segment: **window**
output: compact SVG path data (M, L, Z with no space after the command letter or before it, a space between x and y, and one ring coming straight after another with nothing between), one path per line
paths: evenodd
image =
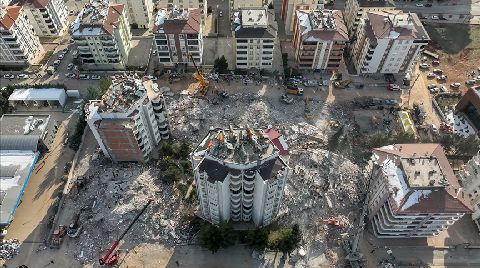
M179 34L179 38L181 39L184 39L184 34Z
M156 37L158 39L166 39L166 35L164 34L157 34Z
M266 49L273 49L273 45L264 45L263 48Z

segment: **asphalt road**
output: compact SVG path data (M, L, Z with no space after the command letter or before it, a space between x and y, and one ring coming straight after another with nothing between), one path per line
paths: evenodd
M231 37L232 35L232 28L230 19L229 8L229 0L212 0L208 1L208 6L212 6L213 12L217 17L217 21L218 33L220 37ZM222 16L220 16L220 11L222 12Z

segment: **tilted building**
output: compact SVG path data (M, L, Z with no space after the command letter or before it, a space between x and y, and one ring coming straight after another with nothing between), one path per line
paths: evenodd
M428 34L416 14L408 13L404 13L400 11L394 11L390 12L369 12L360 29L358 29L356 37L351 49L353 63L358 73L405 73L413 69L418 55L428 43L430 39Z
M282 136L272 128L264 130L256 130L249 128L233 128L227 129L212 129L194 151L191 156L197 188L197 193L200 204L201 217L217 225L221 221L233 221L254 222L257 226L270 224L278 212L282 200L283 192L290 169L281 157L288 155L288 147Z
M281 4L280 13L280 18L284 21L285 25L285 30L286 34L293 34L295 29L294 23L296 14L298 10L324 10L324 0L282 0Z
M348 40L348 33L343 21L343 17L341 11L337 10L297 10L294 23L295 27L293 43L295 50L295 58L299 69L322 70L328 70L332 71L338 69L343 59L344 49Z
M461 182L470 201L471 205L473 209L472 219L480 232L480 150L465 166L464 170L458 174L458 177Z
M160 9L156 16L153 31L155 35L155 44L157 51L157 56L160 63L167 67L175 67L182 63L185 67L194 65L190 57L191 54L197 64L201 64L203 55L203 37L201 23L201 9L184 9L172 8L170 9Z
M145 162L149 160L149 156L153 148L163 139L169 139L169 131L168 122L166 118L165 103L163 96L156 93L154 89L157 85L150 80L142 81L135 75L122 75L116 77L113 81L112 85L103 96L101 100L90 101L85 110L88 124L92 132L105 156L109 157L115 162L128 161Z
M16 0L11 2L11 6L13 4L24 6L25 13L32 24L37 36L61 36L67 31L68 13L65 1L61 0Z
M374 164L370 179L368 195L368 217L372 224L373 232L378 238L426 237L435 236L452 225L465 214L471 213L470 203L465 192L460 186L440 144L396 144L374 149L373 154Z
M277 24L275 21L274 11L263 8L246 8L234 12L233 30L233 35L235 40L236 64L236 68L245 69L249 69L253 68L260 69L272 69L273 57L277 35Z
M75 41L79 54L79 58L84 69L103 69L108 70L125 68L131 48L131 36L130 27L126 13L125 6L121 4L108 5L108 0L91 0L81 11L71 26L72 37Z
M43 49L38 37L35 33L32 25L25 13L23 6L9 6L0 9L0 66L22 66L35 63L40 60L43 53Z
M347 0L345 4L344 14L344 18L349 34L350 38L355 38L357 30L362 24L362 20L366 18L368 12L387 11L391 11L395 9L394 1L390 0Z
M128 22L135 28L141 28L146 29L150 27L152 22L153 14L153 10L154 6L152 0L111 0L111 3L119 4L123 4L127 10Z

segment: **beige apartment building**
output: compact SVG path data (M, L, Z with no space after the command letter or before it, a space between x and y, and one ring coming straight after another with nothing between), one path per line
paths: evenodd
M422 24L417 15L413 13L405 13L396 10L394 11L385 11L369 12L357 32L355 40L351 46L352 58L353 63L358 73L362 74L379 73L406 73L413 69L418 55L428 43L430 39L428 34Z
M294 32L293 45L295 49L295 58L299 69L312 70L326 70L333 71L338 69L343 59L343 55L344 49L348 40L348 35L346 27L343 21L342 11L336 10L297 10L294 22Z
M297 10L324 10L324 0L282 0L281 4L282 4L280 11L280 18L284 21L285 25L285 31L287 35L293 34L294 30L294 23Z
M71 33L77 47L82 68L90 70L98 69L102 70L120 70L125 68L131 47L131 36L130 27L124 5L120 4L108 5L105 1L93 0L86 5L72 24Z
M41 36L60 36L67 32L67 22L68 13L64 0L15 0L10 3L10 5L20 5L24 7L25 13L35 29L36 35Z
M368 195L368 217L371 222L374 234L380 238L429 237L438 235L452 225L463 216L472 212L470 203L464 190L459 184L440 144L396 144L373 149L373 168L370 179Z
M111 0L111 3L120 4L124 4L127 10L126 14L127 14L128 18L128 22L132 25L132 28L141 28L146 29L150 27L152 22L153 14L153 0Z
M0 10L0 66L22 66L30 64L34 64L41 59L40 58L43 53L43 49L31 23L26 15L24 11L24 7L14 5L12 6L7 6L1 9Z

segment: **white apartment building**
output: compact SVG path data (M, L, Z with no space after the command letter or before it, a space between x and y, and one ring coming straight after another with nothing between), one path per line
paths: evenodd
M230 0L230 10L235 10L243 8L257 8L266 6L268 4L267 1L263 0Z
M29 64L33 64L40 60L40 58L43 53L43 49L38 37L35 33L33 27L25 13L23 6L8 6L0 10L0 66L21 66Z
M35 31L38 36L58 36L62 35L66 32L68 20L67 22L68 13L65 1L61 0L20 0L12 2L23 6L26 14L34 27Z
M108 5L108 0L92 0L90 3L86 4L71 26L72 36L78 49L78 53L82 68L89 70L120 70L125 68L131 47L131 40L132 36L125 8L123 4Z
M373 232L378 238L428 237L437 235L452 225L465 214L471 213L470 203L464 191L459 184L445 155L442 147L438 144L396 144L373 149L373 167L368 194L368 217L371 222Z
M283 161L282 156L288 155L288 146L282 136L272 128L264 130L256 130L248 128L212 129L194 151L191 156L197 188L197 193L200 204L201 217L215 225L222 221L249 222L253 221L255 225L260 226L269 225L278 212L283 196L283 191L290 168Z
M280 16L285 24L285 30L286 34L293 34L294 30L294 22L297 10L324 10L324 0L282 0L281 4L282 4L280 11Z
M180 9L199 8L202 10L207 7L205 5L207 1L205 0L159 0L156 4L157 9L158 8L164 8L171 9L175 7L179 8Z
M349 32L349 37L354 38L357 30L361 23L362 19L365 19L368 12L385 11L391 11L395 9L395 3L391 0L347 0L345 4L344 15L345 23Z
M160 9L155 19L154 31L154 44L157 50L157 56L160 63L167 67L177 67L181 64L185 67L194 65L189 55L191 55L197 64L201 64L203 56L203 38L201 22L201 10L197 8L193 9L184 9L173 8L169 9Z
M371 73L406 73L413 69L418 55L428 43L430 39L425 29L416 14L395 11L387 12L369 12L360 29L358 29L356 39L352 46L352 50L353 55L352 60L358 73L366 74Z
M277 34L277 25L275 18L274 11L263 8L249 8L247 9L240 9L234 13L233 30L233 36L235 40L236 54L236 68L245 69L249 69L253 68L260 69L272 69L273 56Z
M472 219L475 223L480 233L480 150L466 165L463 171L458 174L458 177L462 183L466 193L470 200L473 210Z
M296 13L293 43L295 50L295 57L298 69L321 70L325 70L334 71L338 69L343 59L343 54L345 46L349 39L347 30L343 20L342 12L338 10L298 10Z
M122 4L126 7L127 11L128 20L132 27L133 28L141 28L146 29L150 27L152 21L153 15L153 0L111 0L111 3Z
M163 139L169 139L169 131L168 122L166 116L166 107L163 95L155 93L158 89L158 85L149 80L142 80L136 75L119 75L112 81L112 85L102 97L101 100L90 101L85 110L88 124L104 155L116 162L128 161L147 162L150 154L154 147Z

